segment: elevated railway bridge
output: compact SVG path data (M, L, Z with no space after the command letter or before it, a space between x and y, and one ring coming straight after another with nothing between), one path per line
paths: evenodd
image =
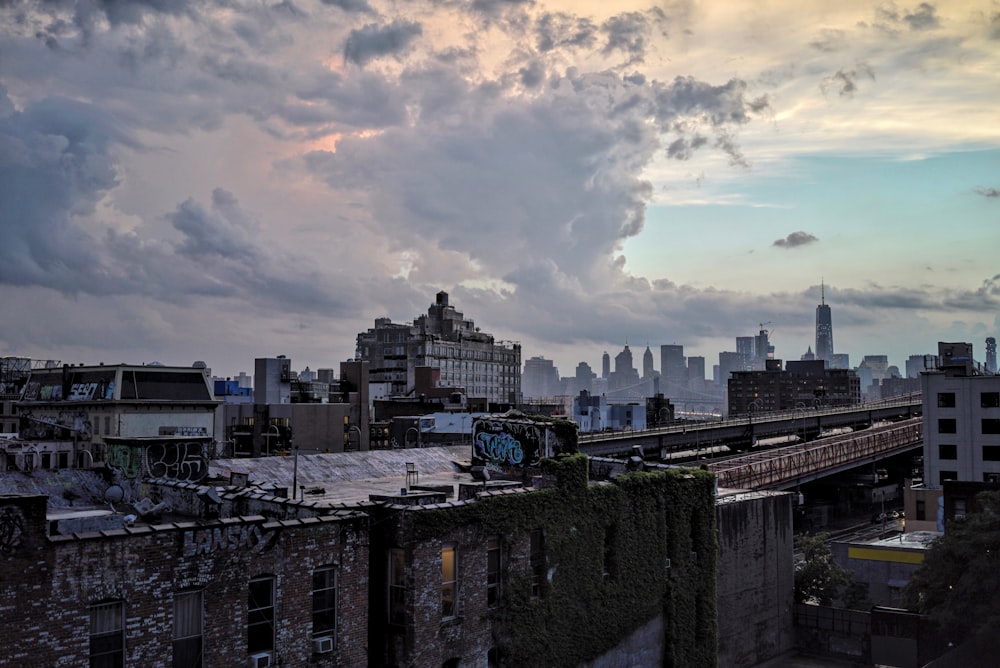
M724 446L731 450L747 452L739 456L707 460L706 465L717 474L720 487L751 489L788 489L809 481L844 471L922 446L921 396L917 394L891 400L858 406L826 409L802 409L780 413L768 413L706 423L690 423L649 430L580 435L580 450L587 454L597 456L629 456L638 445L647 457L657 457L664 462L672 460L675 454L684 451L707 454ZM763 443L781 441L785 436L790 443L781 447L763 447Z

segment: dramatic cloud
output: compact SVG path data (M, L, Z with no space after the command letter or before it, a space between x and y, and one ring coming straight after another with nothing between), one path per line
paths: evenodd
M980 186L975 188L974 191L978 194L988 198L996 198L1000 197L1000 188L989 188Z
M835 74L826 78L821 85L821 88L825 94L829 89L836 89L841 97L852 97L858 88L857 82L860 76L875 81L875 74L871 67L861 62L856 68L848 70L840 69Z
M784 238L775 240L771 246L788 249L795 248L814 243L820 241L817 237L809 233L802 231L796 231L788 235Z
M344 47L344 56L345 60L359 65L363 65L374 59L387 55L398 56L405 52L413 41L423 33L420 23L397 20L388 25L382 26L374 24L368 24L357 30L352 30Z

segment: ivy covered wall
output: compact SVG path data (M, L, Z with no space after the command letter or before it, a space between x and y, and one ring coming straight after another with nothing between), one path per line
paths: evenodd
M469 550L484 549L489 536L499 536L506 550L502 568L502 604L488 612L496 648L505 666L575 666L600 656L636 629L662 612L665 622L663 666L714 666L716 661L716 517L712 475L701 470L669 469L623 474L609 482L588 483L588 458L578 453L542 461L542 471L552 486L527 492L486 495L470 504L421 509L397 516L397 539L412 545L433 541L454 541ZM533 590L529 534L540 529L544 537L544 582Z

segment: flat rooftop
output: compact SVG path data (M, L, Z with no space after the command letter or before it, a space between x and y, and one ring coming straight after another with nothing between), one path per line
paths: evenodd
M216 460L209 462L210 477L228 480L231 473L246 473L249 477L248 485L265 488L288 488L288 497L300 498L300 490L291 490L294 475L300 488L305 488L304 500L324 505L350 505L368 501L371 495L396 496L407 486L407 464L412 463L417 475L410 483L424 487L452 487L451 501L458 498L458 485L474 483L471 473L471 445L457 445L407 449L298 455L297 472L294 455ZM206 480L202 484L213 484Z

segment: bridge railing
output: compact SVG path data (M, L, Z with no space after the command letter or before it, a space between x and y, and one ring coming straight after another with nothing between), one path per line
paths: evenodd
M922 418L913 418L888 426L874 428L842 436L829 438L748 455L708 465L710 470L715 473L720 487L743 489L765 489L803 478L808 478L824 471L843 467L857 461L880 455L919 442L922 438Z

